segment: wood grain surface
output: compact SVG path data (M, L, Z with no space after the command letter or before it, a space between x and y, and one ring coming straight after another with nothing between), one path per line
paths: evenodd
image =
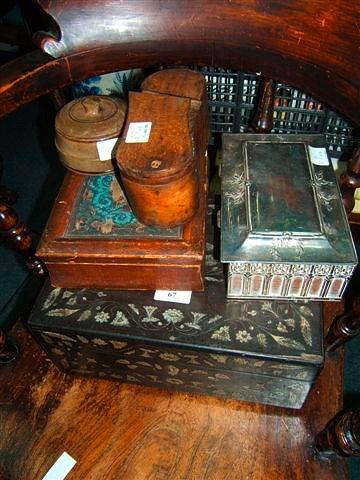
M19 324L12 333L20 343L22 354L19 362L3 367L0 372L0 479L5 480L41 479L64 450L78 462L66 479L73 480L125 479L130 480L166 479L257 480L338 480L347 478L346 460L335 457L319 459L313 448L314 437L342 407L342 353L336 353L327 358L324 368L303 409L295 411L197 395L180 393L101 380L77 378L66 376L58 371ZM336 311L341 311L341 304L326 305L328 324Z
M90 238L66 238L67 229L77 201L77 197L84 181L84 176L68 172L59 193L37 249L37 255L48 265L51 281L54 286L72 287L123 288L132 290L157 289L168 289L169 285L178 290L190 289L194 291L202 291L204 287L203 277L205 240L205 212L207 189L207 163L204 156L199 164L201 168L199 183L199 207L196 214L184 227L180 239L138 238L124 238L120 240L106 235Z
M289 83L318 98L341 112L355 122L360 122L359 95L359 57L358 52L359 26L356 20L357 4L340 0L301 0L269 2L265 0L244 1L206 0L188 1L164 0L72 0L37 0L48 15L51 33L37 34L37 41L46 53L33 52L1 68L0 97L0 117L50 91L90 76L136 67L156 67L162 65L208 65L262 73L272 79ZM43 28L49 32L49 24Z

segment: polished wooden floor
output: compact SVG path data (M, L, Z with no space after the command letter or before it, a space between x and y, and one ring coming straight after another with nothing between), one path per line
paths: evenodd
M65 450L78 462L66 478L70 480L99 480L103 479L146 480L200 480L320 480L347 479L347 462L340 458L319 458L313 448L313 438L342 407L342 378L343 358L341 352L327 358L325 366L303 409L296 411L220 399L212 397L180 393L107 381L66 376L57 370L21 325L12 330L21 347L21 357L17 362L0 368L0 480L40 480ZM339 308L338 304L331 304L327 309Z

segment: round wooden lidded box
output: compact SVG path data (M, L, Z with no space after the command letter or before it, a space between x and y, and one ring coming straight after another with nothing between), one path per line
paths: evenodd
M68 103L57 113L55 124L55 142L61 162L71 171L87 175L108 173L114 170L112 160L115 152L114 148L123 126L127 107L126 102L122 99L106 96L96 95L79 98Z

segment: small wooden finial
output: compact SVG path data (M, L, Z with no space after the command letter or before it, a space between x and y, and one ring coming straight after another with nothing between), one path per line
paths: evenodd
M354 301L352 310L337 317L336 317L334 321L330 327L325 339L325 347L327 352L331 352L335 350L340 346L346 342L360 333L360 299L358 296Z

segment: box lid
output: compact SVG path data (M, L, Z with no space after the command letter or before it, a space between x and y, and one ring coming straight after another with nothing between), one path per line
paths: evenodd
M155 257L159 262L168 262L170 258L178 263L185 263L192 259L202 261L204 254L204 237L205 221L203 213L205 206L205 195L203 189L201 197L201 205L197 215L183 227L165 228L149 227L141 224L134 215L114 174L93 177L75 174L68 172L59 193L37 249L37 255L46 261L96 262L127 261L138 262L139 258L151 263Z
M323 135L231 134L223 134L223 141L221 232L221 262L250 262L333 263L357 263L357 259L335 174L325 149L325 140Z
M113 97L100 95L89 95L89 96L76 99L66 104L58 113L56 117L55 126L56 132L65 139L69 139L80 142L93 142L100 140L111 138L118 137L122 128L125 118L127 105L125 101L121 99ZM74 149L73 155L77 155L76 149Z
M190 127L190 102L188 98L145 92L129 92L129 108L126 123L124 129L124 137L119 144L116 156L121 174L131 178L137 181L155 185L170 181L175 177L183 175L194 162L192 141ZM129 138L133 125L148 124L149 138L143 141L133 141Z
M200 102L206 94L206 82L204 76L199 72L187 69L178 68L176 69L168 69L159 71L152 74L145 78L141 85L141 90L189 98L196 101Z
M187 349L236 357L250 357L287 363L291 362L308 365L320 365L323 360L322 329L322 316L320 304L315 302L263 301L236 301L226 299L222 265L212 257L213 244L207 243L207 263L205 292L201 293L193 292L190 305L154 301L154 292L97 290L89 289L69 289L53 288L47 283L37 301L29 321L30 328L45 331L54 331L65 334L70 333L117 341L132 341L180 349ZM242 369L234 361L234 369Z

